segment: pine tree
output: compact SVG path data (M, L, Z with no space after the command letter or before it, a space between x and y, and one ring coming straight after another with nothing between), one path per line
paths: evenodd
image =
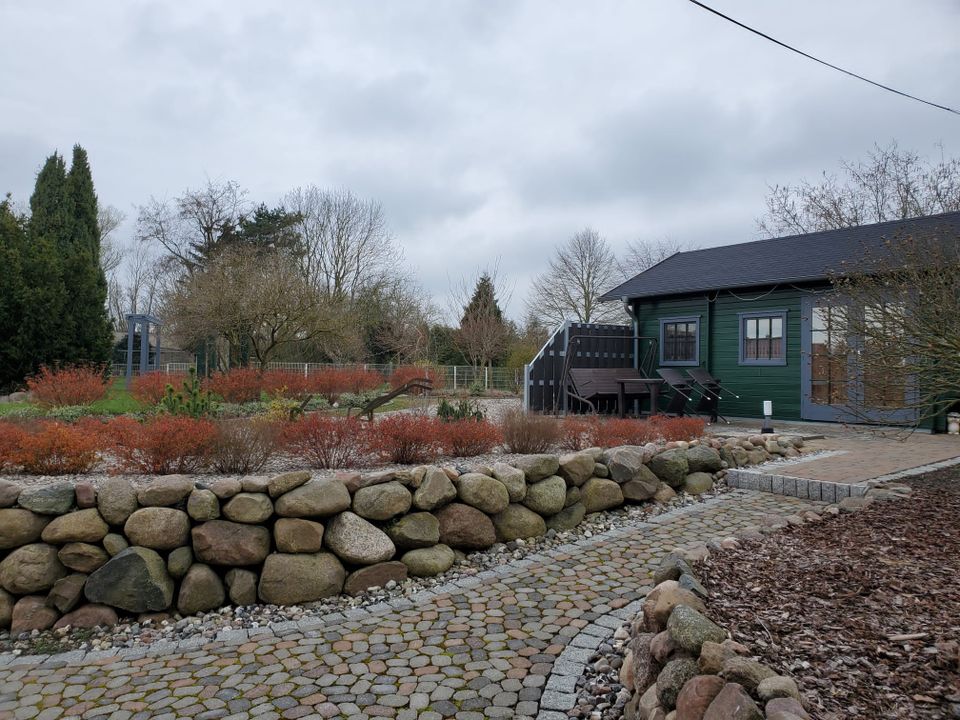
M66 178L66 203L70 211L70 224L63 259L65 272L64 283L70 301L68 311L71 317L70 355L74 361L105 362L109 357L112 346L112 333L106 304L107 282L100 263L100 237L97 201L86 151L80 145L74 145L70 171Z
M464 310L460 325L470 321L492 319L499 323L503 323L503 315L497 299L493 280L490 274L485 272L479 278L469 303Z
M21 327L25 286L23 280L22 267L23 255L26 245L26 219L14 213L9 194L0 204L0 266L3 270L0 274L0 340L0 391L7 391L15 387L16 383L22 379L26 370L16 344L16 339Z

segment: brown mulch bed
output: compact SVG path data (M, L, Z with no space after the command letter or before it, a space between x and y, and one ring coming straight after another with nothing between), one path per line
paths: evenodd
M700 568L703 579L711 593L711 616L773 668L796 678L809 702L810 715L815 718L960 718L960 472L953 468L915 480L910 499L875 503L861 512L789 529L765 539L714 555Z

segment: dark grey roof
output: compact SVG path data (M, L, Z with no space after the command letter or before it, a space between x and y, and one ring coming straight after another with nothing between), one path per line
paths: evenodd
M725 289L742 288L824 280L863 260L866 249L875 254L883 252L886 240L908 236L933 236L960 232L960 211L923 217L777 238L676 253L604 294L601 299L610 300L669 295Z

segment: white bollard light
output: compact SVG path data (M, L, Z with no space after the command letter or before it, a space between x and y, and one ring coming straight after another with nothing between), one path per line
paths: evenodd
M771 433L775 432L772 426L772 420L773 408L772 401L766 400L763 403L763 414L764 416L763 425L761 429L761 434Z

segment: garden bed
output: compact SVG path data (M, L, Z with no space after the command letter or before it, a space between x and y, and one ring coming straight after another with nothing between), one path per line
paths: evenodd
M955 718L960 716L960 594L960 478L954 468L914 481L911 497L893 502L876 502L852 516L830 519L812 526L791 527L763 542L755 542L711 556L700 571L711 594L711 611L715 620L730 630L734 639L751 647L769 665L795 676L803 689L811 716L819 718Z

